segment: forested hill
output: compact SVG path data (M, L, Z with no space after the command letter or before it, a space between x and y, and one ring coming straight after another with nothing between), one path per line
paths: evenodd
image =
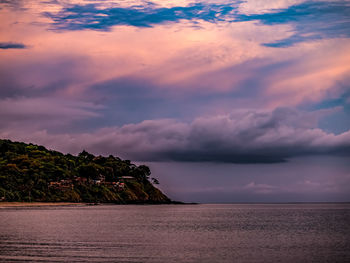
M122 160L111 155L107 157L99 156L95 156L85 151L76 156L46 149L45 147L31 144L27 144L20 142L13 142L9 140L0 140L0 201L28 201L59 202L63 201L76 202L100 202L123 203L171 203L170 199L154 186L158 181L154 178L150 178L150 168L144 165L137 166L133 164L128 160Z

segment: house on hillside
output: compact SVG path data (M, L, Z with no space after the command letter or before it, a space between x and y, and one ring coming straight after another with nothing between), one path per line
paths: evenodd
M92 183L98 185L103 184L101 183L105 183L105 176L101 174L98 174L100 175L96 178L92 180Z
M93 184L100 185L101 184L101 180L99 179L93 179L92 182Z
M73 181L69 179L66 180L62 179L62 180L54 182L50 182L48 186L49 188L62 189L60 190L65 189L72 189L74 188L73 183Z
M60 182L50 182L49 185L50 188L59 188L61 184Z
M125 183L121 182L117 182L115 186L118 190L123 190L125 187Z
M83 177L75 177L74 180L75 183L80 184L86 184L87 182L87 178Z

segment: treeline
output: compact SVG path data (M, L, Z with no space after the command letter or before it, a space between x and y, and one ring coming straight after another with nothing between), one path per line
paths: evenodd
M154 178L150 178L151 172L148 166L142 165L138 166L132 163L128 160L122 160L111 155L107 157L100 156L96 156L83 150L77 157L70 154L65 154L55 151L49 150L42 146L7 140L0 140L0 201L23 201L27 202L36 201L59 202L63 201L76 202L102 202L125 203L167 203L172 202L162 192L153 186L159 182Z

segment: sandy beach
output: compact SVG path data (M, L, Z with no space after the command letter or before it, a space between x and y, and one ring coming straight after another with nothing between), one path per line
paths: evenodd
M86 205L83 203L78 203L60 202L0 202L0 208L15 207L28 207L55 206L71 206Z

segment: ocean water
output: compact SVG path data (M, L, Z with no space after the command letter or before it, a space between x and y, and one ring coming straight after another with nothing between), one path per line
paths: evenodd
M127 205L111 205L68 207L0 208L0 262L7 262L131 262L284 262L350 262L350 204L211 204L209 205L161 205L157 206Z

